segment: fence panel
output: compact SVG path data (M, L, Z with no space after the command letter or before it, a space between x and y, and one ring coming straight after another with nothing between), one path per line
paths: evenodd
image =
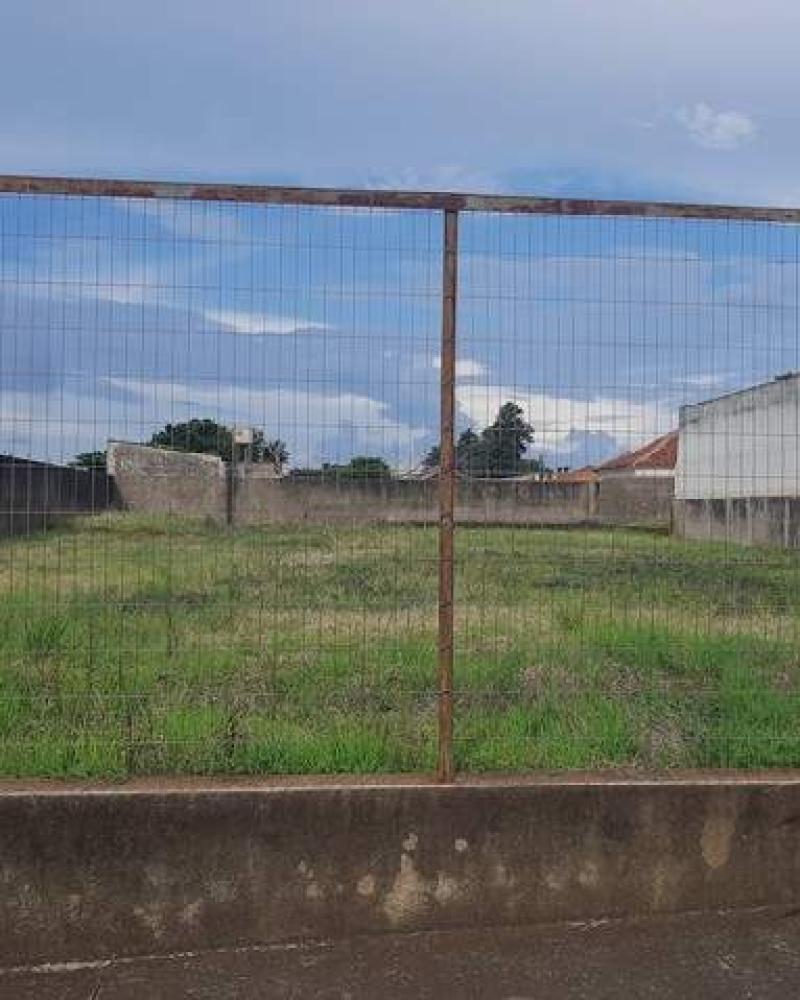
M457 396L461 436L457 449L465 489L496 481L496 498L486 502L482 523L460 529L457 548L456 741L461 769L793 765L800 759L797 657L798 595L797 521L800 378L773 378L799 368L798 225L764 219L663 217L643 206L637 215L466 213L462 216ZM509 510L499 499L514 478L516 494Z
M800 519L800 212L787 210L392 192L365 192L0 177L0 773L25 775L434 771L445 781L462 771L576 767L781 766L800 761L797 645Z
M0 403L4 534L0 547L0 772L16 774L119 774L173 772L331 772L433 769L436 749L437 482L412 471L438 437L442 234L439 212L192 198L172 189L153 199L109 188L81 194L8 192L0 196Z

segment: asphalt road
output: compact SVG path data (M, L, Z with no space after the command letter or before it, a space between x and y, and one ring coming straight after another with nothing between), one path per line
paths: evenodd
M420 1000L424 998L496 998L500 1000L633 1000L638 998L724 1000L783 1000L800 996L800 912L755 911L750 913L701 915L549 927L427 933L365 937L340 941L140 959L88 966L0 972L1 1000L130 1000L292 1000L309 997L331 1000Z

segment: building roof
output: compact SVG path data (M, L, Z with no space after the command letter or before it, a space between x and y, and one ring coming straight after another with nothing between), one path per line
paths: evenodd
M788 371L770 380L725 393L721 395L697 402L683 405L679 409L681 427L702 416L708 408L731 408L768 405L778 402L782 403L791 399L796 402L800 393L800 372Z
M562 484L576 484L593 483L597 481L598 477L596 469L592 466L587 466L557 474L554 476L552 481Z
M597 467L599 472L608 471L641 470L655 469L660 470L669 470L674 469L677 461L678 431L672 431L651 441L638 449L630 451L611 459Z

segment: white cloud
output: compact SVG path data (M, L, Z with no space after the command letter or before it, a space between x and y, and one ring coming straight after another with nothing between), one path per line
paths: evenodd
M698 102L692 109L682 108L676 112L676 118L687 131L692 141L704 148L718 150L732 150L738 148L753 139L757 130L755 123L747 114L733 110L715 112L706 102Z
M317 465L324 461L334 461L351 454L379 454L398 467L409 468L415 464L421 444L428 435L428 428L408 424L393 416L388 403L355 393L330 394L293 388L279 388L257 391L232 384L215 385L169 381L154 381L112 377L99 380L106 386L133 396L139 403L128 403L125 408L129 421L140 427L151 425L154 429L168 421L184 420L192 416L207 415L228 424L250 424L264 427L270 436L278 436L287 441L293 465Z
M243 312L236 310L204 310L203 315L205 319L216 324L224 330L238 334L255 336L266 335L292 335L302 333L324 332L332 328L329 325L296 317L290 317L271 314Z
M58 390L49 392L7 391L0 394L0 452L58 463L68 462L77 452L103 447L107 438L142 440L142 428L136 425L131 409L118 401L112 401L95 393L91 384L85 383L83 394Z
M676 416L672 408L661 404L598 396L587 399L577 399L541 393L522 393L512 386L456 386L456 400L459 411L470 424L477 427L484 427L493 420L501 404L508 400L516 402L522 409L526 419L534 426L536 447L553 448L562 447L575 432L604 433L614 438L621 449L635 446L675 426Z
M63 463L79 452L104 447L108 439L145 441L164 424L204 415L228 424L263 426L269 435L283 438L289 446L292 465L303 466L341 460L355 454L380 454L398 468L411 468L418 462L420 450L430 434L427 428L406 423L393 415L387 402L354 393L333 394L288 388L256 391L232 384L213 384L109 377L83 383L81 392L50 392L6 391L0 394L0 452Z
M470 379L482 377L487 373L487 369L485 365L473 359L467 358L462 358L456 360L456 377L460 379ZM437 356L432 360L432 365L435 370L441 370L441 357Z

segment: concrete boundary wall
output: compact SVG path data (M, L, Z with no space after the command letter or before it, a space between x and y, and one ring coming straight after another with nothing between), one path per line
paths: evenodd
M108 468L123 508L136 511L207 517L221 523L244 525L341 522L438 524L438 482L434 479L379 478L354 481L276 476L272 466L240 464L233 472L216 456L173 451L123 442L108 442ZM486 524L572 524L585 522L595 514L595 487L591 484L565 484L516 480L458 480L455 518L461 523Z
M800 498L771 497L773 498L749 497L745 498L674 500L673 521L675 533L680 537L696 540L707 540L749 545L763 545L795 549L800 547Z
M597 499L597 514L600 521L605 524L669 525L671 521L672 506L674 493L674 479L672 475L649 476L627 472L603 472L598 486Z
M112 482L104 472L63 466L10 456L0 456L0 536L19 536L43 530L76 515L98 513L114 505L115 497Z
M303 787L198 787L128 791L124 788L87 791L16 790L0 794L0 960L2 966L250 945L360 933L577 920L693 910L800 905L800 778L779 780L587 781L436 786L404 784Z
M438 480L379 479L350 482L316 481L312 479L257 479L251 474L237 484L236 505L237 523L349 522L438 524ZM568 524L584 522L594 514L592 489L582 484L561 484L489 479L483 480L458 480L456 486L456 522L463 524Z
M109 441L107 450L108 473L112 477L120 504L125 509L145 513L170 514L208 518L222 523L226 521L230 499L225 462L213 455L180 452L123 442Z

